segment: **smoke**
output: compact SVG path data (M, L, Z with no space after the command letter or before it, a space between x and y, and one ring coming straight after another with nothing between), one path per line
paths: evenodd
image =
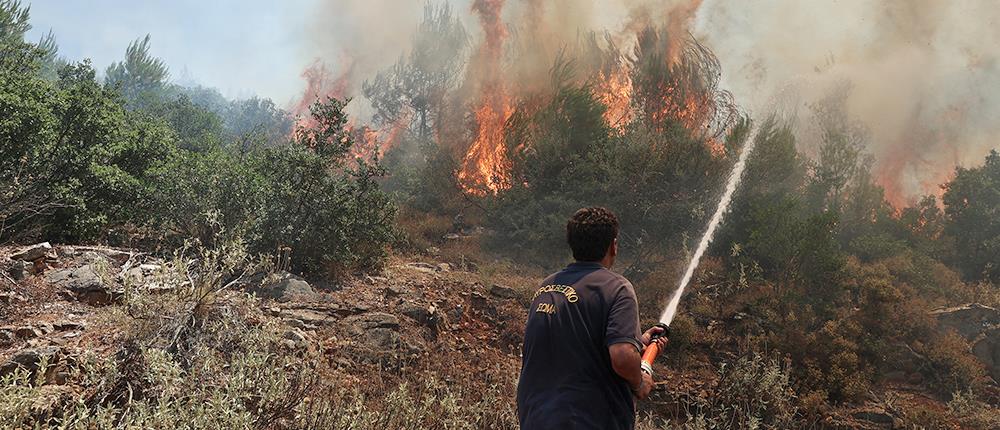
M302 100L293 101L292 106L308 106L317 96L350 97L355 99L349 106L348 113L364 119L370 117L370 109L360 95L363 82L394 63L410 46L413 33L423 16L424 0L325 0L320 2L316 9L302 11L312 17L308 32L309 38L302 43L307 54L315 59L303 75L303 80L308 84ZM316 80L317 75L323 77L321 81ZM307 113L296 110L296 114Z
M754 113L781 111L800 121L800 141L805 151L815 151L818 141L809 129L813 107L833 92L846 91L844 105L847 116L868 129L866 148L875 158L874 173L890 201L899 208L924 194L940 194L940 184L947 181L956 165L975 166L997 142L992 138L1000 129L1000 75L997 61L1000 51L997 44L999 11L992 2L943 2L931 0L846 0L835 2L782 2L771 0L748 2L725 2L709 0L699 9L694 34L714 50L723 66L723 85L733 93L738 103Z
M978 165L1000 130L1000 89L998 9L989 1L945 2L934 0L843 0L835 2L680 0L455 0L450 3L469 31L473 55L467 65L466 78L474 78L469 91L470 104L483 99L482 84L503 86L513 96L545 86L551 80L548 71L561 51L579 46L582 37L591 32L607 33L610 41L627 53L634 47L637 30L651 24L665 28L669 39L666 58L676 62L689 32L718 55L722 70L721 88L731 91L737 104L758 118L777 112L797 122L801 149L814 154L820 143L814 119L816 108L838 91L845 117L865 128L864 148L875 157L874 176L886 190L886 197L898 207L926 194L938 194L956 165ZM361 83L387 67L407 52L425 6L424 0L327 0L316 10L309 47L333 75L347 83L337 86L356 98L350 112L364 120L368 114L360 94Z

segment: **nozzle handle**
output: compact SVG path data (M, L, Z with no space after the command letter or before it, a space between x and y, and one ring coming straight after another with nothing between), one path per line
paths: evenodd
M661 351L660 344L653 342L658 339L669 337L669 326L662 323L655 325L663 328L663 331L657 334L652 335L649 343L643 352L641 360L641 369L645 372L651 375L653 374L652 366Z

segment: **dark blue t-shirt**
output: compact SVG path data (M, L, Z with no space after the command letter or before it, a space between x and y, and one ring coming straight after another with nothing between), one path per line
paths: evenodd
M641 350L637 303L632 285L623 277L604 268L600 264L578 262L547 278L535 295L528 311L521 373L518 385L517 399L519 420L522 430L562 429L633 429L635 418L634 400L629 384L614 372L607 347L616 343L629 343Z

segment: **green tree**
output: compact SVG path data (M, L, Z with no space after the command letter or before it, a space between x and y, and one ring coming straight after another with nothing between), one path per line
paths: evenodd
M956 168L955 178L946 184L943 199L945 207L947 233L954 237L958 259L956 263L962 270L968 279L985 279L995 282L1000 281L1000 153L993 149L986 158L983 166L972 168Z
M117 88L132 107L143 107L150 103L150 98L155 99L164 90L169 74L167 66L161 59L151 56L149 52L150 35L146 35L144 38L135 40L129 44L124 61L113 63L106 70L105 82L107 86Z
M227 107L225 115L223 115L224 123L230 134L246 144L257 141L272 145L287 142L293 127L293 122L290 115L285 111L279 108L269 99L252 97L247 99L232 101Z
M416 136L423 140L430 140L432 131L432 124L439 124L447 96L458 84L468 44L468 33L447 3L436 7L427 3L424 12L424 17L414 36L413 47L407 56L401 57L394 66L377 74L373 80L364 82L363 91L375 110L374 119L377 125L395 124L404 119L411 119Z
M59 94L51 84L40 78L42 52L30 45L17 40L1 40L0 45L0 112L5 112L0 118L0 243L29 238L38 234L40 229L51 221L46 219L57 209L65 205L54 192L47 180L52 174L49 159L52 143L55 139L58 121L53 110L53 101L58 100ZM17 6L16 2L0 2L0 15L10 15L11 5Z
M25 33L32 28L29 22L30 10L30 6L22 6L21 0L0 0L0 44L8 44L14 42L23 42Z

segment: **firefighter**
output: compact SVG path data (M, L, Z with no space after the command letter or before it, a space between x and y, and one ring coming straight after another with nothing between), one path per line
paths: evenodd
M522 368L518 384L517 405L520 427L525 430L560 429L633 429L635 425L635 398L644 399L650 392L653 384L651 375L640 369L641 352L654 336L664 331L662 327L653 327L644 333L640 332L637 302L633 286L626 278L611 271L618 252L618 219L611 211L597 206L578 210L567 223L566 234L575 262L544 280L535 294L529 307L523 349ZM662 337L654 341L664 347L667 338Z

